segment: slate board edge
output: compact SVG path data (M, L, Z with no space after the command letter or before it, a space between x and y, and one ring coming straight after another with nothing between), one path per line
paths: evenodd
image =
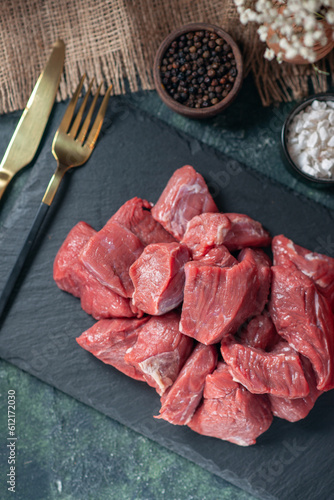
M217 152L213 147L203 144L203 150L207 151L207 150L212 154L213 151L215 155L220 161L223 158L229 158L221 152ZM321 207L322 211L324 208L328 213L332 213L328 208L316 202L296 193L292 190L291 190L294 196L301 196L304 203L306 201L317 206ZM205 464L201 466L211 472L213 472L217 475L219 475L225 479L227 478L222 475L214 471L206 465L206 460L204 460ZM272 184L276 184L280 189L285 191L286 189L279 183L275 182L271 179L268 178L269 183ZM185 137L190 137L185 134L181 134L178 130L177 132L173 127L173 132L174 132L181 137L181 139ZM158 121L162 128L169 128L169 126L159 120ZM246 171L250 171L251 175L254 175L254 170L248 168L243 165L243 167ZM180 455L185 456L185 458L190 459L184 455L177 450L175 450L171 446L170 449L171 449ZM240 481L239 484L238 484L230 479L229 477L227 480L232 483L235 484L240 487ZM256 177L260 178L264 177L263 174L257 173L256 172ZM140 111L138 112L143 113L149 116L149 120L152 121L152 119L148 114L143 112L144 111ZM251 490L250 490L244 486L242 487L246 489L252 493L255 493ZM51 381L49 385L56 387ZM72 396L76 399L81 400L75 396ZM84 401L83 402L89 406L91 406ZM263 497L261 498L270 498L267 496ZM136 432L140 432L138 430L134 429ZM153 439L149 436L146 436L151 439ZM117 418L114 419L119 421ZM62 392L65 392L60 389ZM163 445L167 447L169 446ZM15 362L12 363L15 364ZM203 461L203 459L200 460ZM275 497L270 497L273 498Z

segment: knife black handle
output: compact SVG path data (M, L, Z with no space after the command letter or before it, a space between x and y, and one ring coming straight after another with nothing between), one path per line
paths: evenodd
M41 202L37 213L28 235L24 243L11 272L4 287L3 291L0 297L0 318L1 318L5 310L7 304L12 293L16 283L29 256L32 249L40 228L44 220L50 206L43 202Z

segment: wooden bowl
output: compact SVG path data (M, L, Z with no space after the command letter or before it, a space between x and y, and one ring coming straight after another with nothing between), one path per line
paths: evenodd
M199 119L209 118L220 113L228 107L235 99L241 87L243 79L243 63L241 53L237 45L230 35L220 28L214 25L203 23L193 23L182 27L169 34L162 42L156 54L154 64L153 71L155 86L159 96L168 107L177 113L190 118ZM194 31L208 31L213 32L226 41L231 47L236 63L237 75L229 94L218 103L204 108L191 108L174 100L165 88L162 82L161 77L160 70L165 53L175 39L177 39L181 36Z

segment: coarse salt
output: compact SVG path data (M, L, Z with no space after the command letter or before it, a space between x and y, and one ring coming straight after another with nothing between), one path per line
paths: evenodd
M330 111L329 116L328 114L328 118L330 125L334 125L334 111Z
M297 166L304 172L316 178L334 179L334 101L324 101L314 100L311 104L295 116L289 127L287 145L290 156Z
M313 148L317 145L319 141L319 137L317 133L318 132L314 132L307 138L307 142L306 143L308 148L312 149Z
M326 128L322 126L321 128L320 126L318 133L319 131L319 136L322 143L326 143L326 142L328 139L328 133Z

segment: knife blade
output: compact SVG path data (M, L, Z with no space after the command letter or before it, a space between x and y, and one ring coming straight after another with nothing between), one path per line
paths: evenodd
M14 175L33 160L41 140L52 109L59 85L61 74L63 69L65 54L65 46L63 40L58 40L53 44L53 49L45 67L39 77L32 92L11 139L0 165L0 200Z

